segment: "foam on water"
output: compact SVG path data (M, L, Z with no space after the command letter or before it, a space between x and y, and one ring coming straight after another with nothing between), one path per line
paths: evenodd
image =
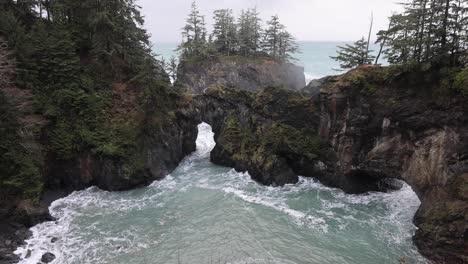
M95 187L73 193L67 197L56 201L48 208L57 221L39 224L31 229L33 236L15 252L22 258L20 263L37 264L45 251L57 255L53 263L218 263L360 263L396 263L398 259L404 256L412 263L426 263L413 246L411 238L415 230L411 220L419 204L419 200L409 186L405 185L401 190L389 193L371 193L364 195L346 195L340 190L326 187L313 179L301 177L297 184L277 188L259 185L253 181L247 173L239 173L232 169L215 166L209 162L209 154L215 144L210 125L200 124L197 142L197 151L185 159L177 169L163 180L155 182L146 188L125 192L116 193L103 191ZM59 239L52 243L53 238Z

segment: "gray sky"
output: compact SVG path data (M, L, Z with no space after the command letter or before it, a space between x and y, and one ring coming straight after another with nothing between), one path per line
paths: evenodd
M237 15L241 9L256 6L264 21L275 14L279 15L280 20L295 37L301 41L311 40L320 41L327 41L356 40L367 34L370 21L370 13L374 12L374 33L387 27L388 19L392 12L402 10L397 3L403 0L197 0L197 4L202 14L206 16L208 26L210 30L212 22L212 12L217 9L226 8L232 8ZM151 35L153 43L179 42L181 38L180 29L184 26L186 17L190 10L191 0L139 0L138 3L141 7L146 21L146 27Z

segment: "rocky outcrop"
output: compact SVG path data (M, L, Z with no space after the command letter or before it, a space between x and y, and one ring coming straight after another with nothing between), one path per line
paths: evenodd
M396 72L391 68L372 68L355 70L328 82L321 90L320 100L321 114L320 136L331 144L338 158L337 169L340 176L357 178L365 182L370 178L397 178L406 181L418 195L422 204L415 217L415 223L418 227L414 240L422 253L438 263L464 263L468 262L466 233L468 228L467 176L468 170L468 98L453 96L445 90L437 73L431 72Z
M206 90L204 95L194 97L194 106L199 112L200 120L211 124L215 135L216 146L211 153L211 160L217 164L232 167L239 171L248 171L252 178L263 184L272 185L281 185L297 182L299 175L317 178L327 185L341 188L350 193L360 193L372 190L381 191L391 188L397 188L392 181L379 177L362 180L358 177L347 177L342 174L339 158L327 138L321 138L320 132L321 126L321 107L319 97L310 97L301 93L290 91L281 88L269 87L258 93L254 93L221 87L211 87Z
M207 89L205 95L194 97L194 105L199 112L200 120L211 124L215 135L216 146L211 153L211 159L214 163L235 168L239 171L248 171L252 178L264 184L271 185L281 185L298 182L298 169L300 163L316 164L322 154L322 145L313 125L317 127L319 123L318 112L310 99L297 93L289 92L280 88L268 88L258 94L221 87L212 87Z
M467 195L468 173L468 99L444 90L440 76L433 72L406 72L395 68L363 67L338 77L330 77L301 94L276 88L267 89L257 94L216 87L208 89L204 95L195 97L194 102L199 111L200 119L212 125L217 145L211 154L211 160L215 163L236 168L241 171L248 171L255 180L265 184L279 185L297 182L296 174L315 177L327 185L340 188L350 193L360 193L372 190L386 190L400 187L394 179L403 180L410 184L421 200L422 204L413 221L419 228L414 237L415 243L423 254L437 263L466 263L468 259L467 251L468 205Z
M46 175L46 186L48 190L64 190L68 192L93 186L112 191L126 190L141 186L147 185L155 180L161 179L172 171L186 155L194 151L196 147L195 142L197 135L197 122L190 112L182 109L188 109L189 99L181 95L166 91L164 87L158 87L159 91L143 106L139 105L143 97L143 91L121 84L114 86L113 98L114 104L110 111L116 120L110 123L115 126L122 122L126 125L130 123L128 136L129 144L126 149L127 153L123 156L107 155L90 151L82 153L71 159L61 159L57 156L51 156Z
M178 70L176 86L182 88L192 94L202 94L205 89L211 86L222 86L234 89L241 89L249 91L257 91L270 86L281 86L293 90L298 90L304 88L306 84L305 82L304 69L291 63L284 62L280 62L271 58L265 58L261 57L253 58L248 58L237 56L219 57L203 61L193 60L182 61Z
M126 190L145 185L162 178L173 170L185 156L194 151L197 134L197 119L193 117L193 113L183 109L189 109L190 98L168 90L169 80L161 68L155 71L157 81L155 87L142 89L136 85L127 83L114 83L105 110L101 114L103 123L100 127L113 135L104 140L94 136L97 141L101 140L98 146L82 148L78 151L72 151L66 157L54 149L54 140L68 136L58 137L54 132L57 127L44 115L38 114L34 106L34 95L30 89L21 89L16 86L14 80L14 63L11 68L8 72L0 72L0 124L2 160L0 166L0 263L16 263L18 259L12 252L30 235L29 228L43 221L52 220L48 212L49 203L74 191L93 186L112 191ZM46 263L53 260L53 255L44 255L42 262ZM0 48L0 55L8 50ZM87 106L83 106L82 111L88 111Z

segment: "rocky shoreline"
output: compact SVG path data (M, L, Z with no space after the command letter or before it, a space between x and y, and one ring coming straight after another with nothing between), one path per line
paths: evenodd
M328 77L313 83L299 92L272 87L253 93L245 90L213 86L198 95L164 94L175 99L163 124L154 127L152 135L142 139L145 143L139 151L145 161L145 176L127 180L123 175L115 174L118 162L109 162L91 155L83 155L72 161L55 165L48 175L48 189L62 191L61 195L93 185L108 190L124 190L144 185L169 173L186 155L195 150L196 125L203 121L211 125L215 134L216 147L211 154L212 162L247 172L259 183L276 186L297 182L297 175L319 178L323 184L340 188L349 193L364 193L368 191L386 191L400 187L392 179L404 180L412 187L422 202L413 222L419 227L414 240L421 253L435 263L464 263L468 261L466 240L468 200L466 189L468 182L468 103L466 98L448 96L436 102L433 97L439 86L436 79L425 81L430 72L411 73L407 72L394 73L392 68L363 67L337 77ZM23 210L25 222L18 220L20 206L17 202L8 213L15 216L1 223L0 235L4 242L0 246L0 263L14 263L18 259L11 253L28 235L27 228L42 221L51 220L43 206L39 211ZM147 110L144 121L151 124L163 113ZM428 86L434 93L427 93ZM44 260L53 258L49 254ZM157 157L167 157L164 161Z

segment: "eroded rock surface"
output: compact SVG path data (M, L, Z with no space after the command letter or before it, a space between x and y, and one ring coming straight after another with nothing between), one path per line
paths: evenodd
M350 193L387 190L400 187L393 179L403 180L410 184L421 200L422 204L414 219L418 228L414 240L422 253L437 263L466 263L468 248L466 236L468 225L468 99L445 92L438 77L428 72L395 72L393 68L363 67L341 76L326 78L321 83L302 93L270 88L256 94L217 87L209 88L205 94L194 98L201 120L211 124L215 133L216 146L211 155L213 163L234 167L241 171L248 171L255 180L265 184L279 185L297 182L296 174L315 177L327 185L340 188Z
M284 62L280 62L270 58L249 58L233 56L231 57L221 57L208 60L198 61L185 61L180 64L178 72L176 85L193 94L202 94L205 89L211 86L222 86L234 89L241 89L251 91L259 91L264 88L271 86L281 86L287 89L296 90L302 89L306 86L304 73L304 69L291 63Z

